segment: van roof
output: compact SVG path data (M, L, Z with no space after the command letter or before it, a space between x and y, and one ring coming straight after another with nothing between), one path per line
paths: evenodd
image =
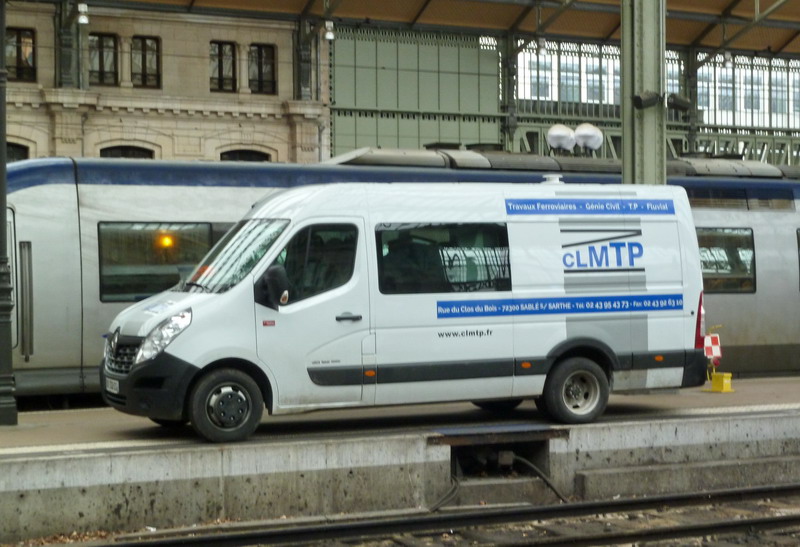
M280 218L335 217L359 215L366 211L388 217L403 217L405 221L413 221L415 216L424 215L429 220L432 212L443 222L463 220L466 216L474 221L503 221L507 219L505 199L534 197L539 198L610 198L617 197L624 198L649 197L661 199L686 199L684 188L662 185L580 184L535 184L525 185L506 183L463 183L395 183L381 184L359 183L343 183L303 186L274 193L255 204L248 216L254 218Z

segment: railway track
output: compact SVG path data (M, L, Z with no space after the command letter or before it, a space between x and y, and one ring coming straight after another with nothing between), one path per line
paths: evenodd
M239 546L288 544L317 545L349 545L367 547L398 545L413 546L522 545L574 546L632 544L683 545L729 545L732 537L739 544L762 545L790 545L800 543L800 484L786 485L594 502L573 503L543 507L521 506L464 510L450 510L429 514L319 523L295 526L254 524L235 528L209 527L171 531L155 534L118 536L107 545L138 547L145 545L184 545Z

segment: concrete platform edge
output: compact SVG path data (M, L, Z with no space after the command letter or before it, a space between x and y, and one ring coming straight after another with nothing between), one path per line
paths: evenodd
M414 508L434 503L450 489L450 447L429 445L423 435L397 435L374 438L350 438L321 442L252 443L236 445L203 445L163 450L116 450L105 452L0 459L0 542L13 542L57 533L134 530L148 526L159 528L176 527L226 520L261 520L286 516L319 515Z

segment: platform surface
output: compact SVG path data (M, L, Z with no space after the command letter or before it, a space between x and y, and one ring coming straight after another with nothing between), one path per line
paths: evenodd
M176 431L169 431L154 424L145 418L127 415L109 408L27 412L19 412L17 426L0 426L0 455L11 453L19 454L27 449L34 453L46 450L83 450L97 446L112 448L116 446L145 446L155 444L190 444L203 442L188 428ZM497 418L467 403L337 410L286 416L265 416L254 438L261 440L310 435L337 435L374 430L403 432L409 429L459 427L485 421L507 421L509 425L533 421L547 423L536 410L532 402L526 401L517 412ZM607 410L599 422L636 419L659 419L666 415L724 414L800 408L800 376L732 380L733 393L708 392L710 382L703 387L639 395L612 395Z

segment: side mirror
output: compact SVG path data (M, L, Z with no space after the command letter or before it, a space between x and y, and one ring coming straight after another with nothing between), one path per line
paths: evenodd
M285 268L281 265L272 265L266 271L257 287L256 301L261 304L276 310L278 310L280 305L284 305L288 303L289 297L289 283Z

